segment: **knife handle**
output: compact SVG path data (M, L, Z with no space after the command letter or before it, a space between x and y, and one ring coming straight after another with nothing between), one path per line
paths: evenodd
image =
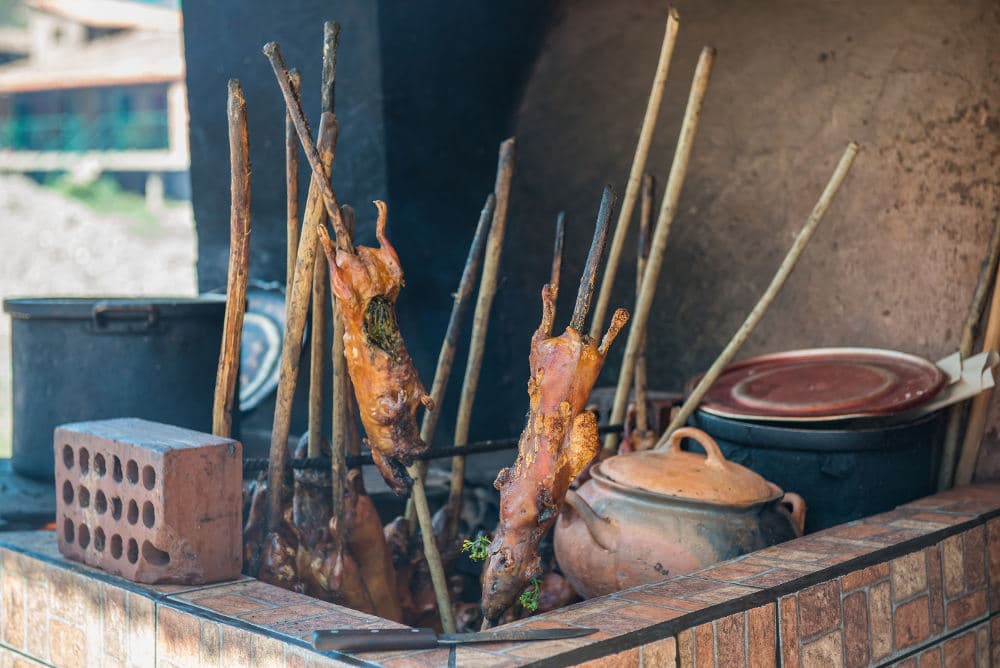
M314 648L321 651L382 651L432 649L438 646L437 634L433 629L425 628L415 629L376 629L364 630L348 629L318 630L313 632L312 641Z

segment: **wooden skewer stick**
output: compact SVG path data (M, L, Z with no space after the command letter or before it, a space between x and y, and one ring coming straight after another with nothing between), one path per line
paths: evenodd
M242 330L245 311L248 279L251 224L250 207L250 169L245 95L238 80L232 79L228 85L227 115L228 119L231 169L231 234L223 340L218 366L213 406L213 434L229 438L232 430L232 409L236 397Z
M502 250L505 236L508 206L516 153L516 139L508 138L500 144L494 190L496 202L486 248L470 338L470 346L464 374L457 415L454 440L456 446L463 446L468 442L472 412L482 364L492 305L497 288ZM447 537L451 540L456 536L461 509L464 483L464 458L456 457L452 461L452 472L448 511Z
M423 480L416 465L408 466L408 472L413 479L411 491L420 528L425 557L427 561L442 627L446 633L455 633L456 631L452 607L442 561L436 542L433 530L433 522L430 512Z
M338 247L343 246L338 237L348 236L342 219L338 202L330 184L329 169L323 165L321 160L299 100L295 98L288 71L277 43L269 42L263 47L263 51L271 64L283 95L288 113L290 114L301 144L314 174L313 182L318 182L322 205L324 205L338 240Z
M627 342L620 370L611 416L611 424L621 424L625 415L641 339L645 334L671 227L677 210L680 194L686 174L714 61L715 49L705 46L700 55L693 81L651 244L650 254L631 320ZM603 456L609 456L615 453L618 442L618 434L607 434L603 447Z
M971 484L975 470L990 406L995 390L991 389L975 396L971 402L965 432L954 478L954 484L958 486ZM991 302L982 345L983 350L987 351L1000 349L1000 281L994 282Z
M431 392L433 403L435 410L424 412L420 432L421 440L429 446L433 441L451 372L463 321L466 314L481 261L487 235L487 229L492 219L495 203L495 196L490 193L481 212L460 280L458 288L454 294L454 300L445 335L440 349ZM410 523L411 532L415 527L416 519L412 498L407 503L405 516ZM427 463L422 461L415 464L422 477L426 476Z
M603 191L594 235L582 275L573 312L569 326L581 334L585 332L584 326L595 288L598 272L602 262L610 228L610 222L617 198L615 191L610 185L606 185Z
M660 110L679 27L678 11L673 7L669 7L659 58L627 184L621 209L617 220L597 301L594 307L590 335L593 339L599 339L603 332L602 328L606 315L630 220L632 216L639 191L641 177L644 171Z
M565 212L561 211L557 216L552 265L550 273L549 285L558 292L561 274L561 269L564 252L565 232Z
M962 328L962 336L959 347L959 358L964 360L972 354L978 325L981 319L989 287L993 283L997 268L997 262L1000 257L1000 217L995 221L986 256L983 261L968 312ZM954 473L959 439L967 402L961 402L949 408L939 473L938 491L944 491L951 487Z
M331 457L332 502L333 516L338 518L338 526L344 526L340 521L344 514L344 504L347 479L346 455L348 450L353 450L351 422L356 421L353 398L353 392L344 354L344 322L336 304L336 296L331 294L331 300L333 304L334 328L332 351L333 381L332 403L333 407L332 424ZM347 232L353 237L355 226L355 214L353 208L343 204L341 210Z
M330 281L325 253L317 253L314 262L310 351L310 374L309 378L307 450L309 458L322 456L323 410L323 385L326 349L328 345L326 311ZM334 97L337 47L339 39L339 24L327 21L324 25L323 72L321 94L323 112L334 113L333 101ZM291 138L295 149L295 138L294 133Z
M312 291L312 319L311 324L308 408L308 436L307 449L308 457L318 457L322 455L323 407L323 377L327 339L326 307L328 296L329 276L325 254L317 253L315 258Z
M291 293L294 274L299 236L299 190L298 185L299 173L299 144L290 115L286 113L285 124L286 176L286 198L287 228L286 257L286 295ZM291 84L295 97L300 100L301 80L301 75L298 71L293 69L290 73Z
M740 327L673 418L657 445L657 449L665 448L672 433L683 425L715 381L734 357L760 321L785 283L841 186L851 167L858 150L856 142L850 142L808 219L796 238L774 277L762 296Z
M650 250L650 232L653 216L655 192L655 178L650 174L645 174L643 181L638 236L636 283L636 294L640 291L643 277ZM649 431L647 393L648 387L646 349L647 336L644 331L640 339L635 368L634 399L636 408L635 419L635 432L639 437Z
M269 457L268 490L269 526L273 531L282 521L282 501L284 493L292 403L297 382L306 317L310 301L317 244L317 230L326 215L318 181L322 180L314 174L310 184L298 248L292 292L288 297L286 324L283 340ZM334 114L323 113L319 130L319 145L323 153L322 158L324 165L332 164L338 128Z

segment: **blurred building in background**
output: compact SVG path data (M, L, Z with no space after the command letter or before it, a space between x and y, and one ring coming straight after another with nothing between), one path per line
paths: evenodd
M180 11L168 6L120 0L25 0L23 8L23 26L0 28L0 75L0 171L36 174L66 173L77 182L88 182L110 173L129 185L144 189L151 208L156 208L164 193L187 200L189 157Z

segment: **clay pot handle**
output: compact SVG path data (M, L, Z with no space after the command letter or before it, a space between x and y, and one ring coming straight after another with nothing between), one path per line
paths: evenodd
M701 430L691 427L681 427L674 431L671 435L667 445L668 452L673 453L680 452L680 443L685 438L691 438L697 441L706 451L706 465L723 466L727 461L714 439L705 432Z
M801 496L795 493L785 493L780 500L781 504L788 506L793 527L799 536L804 535L804 527L807 508L805 501Z
M597 514L586 501L576 491L568 489L565 499L565 504L571 508L580 518L584 523L595 543L606 550L611 552L615 551L617 542L616 530L610 520Z

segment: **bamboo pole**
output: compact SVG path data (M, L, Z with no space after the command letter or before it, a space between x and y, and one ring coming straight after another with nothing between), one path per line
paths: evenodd
M470 347L466 364L456 421L454 441L456 446L464 446L468 442L472 411L479 380L493 300L497 289L501 255L505 236L508 206L516 154L516 139L508 138L500 144L494 191L496 202L486 248L470 339ZM452 461L451 481L448 504L448 529L446 534L450 543L457 533L458 519L461 513L465 466L465 458L456 456Z
M967 485L972 482L991 403L995 390L991 389L975 396L971 402L964 436L954 477L955 486ZM1000 349L1000 282L994 282L990 307L982 347L986 351Z
M231 172L230 254L227 281L227 293L222 346L219 359L213 405L213 434L229 438L232 431L232 411L237 392L241 340L247 293L251 226L250 205L250 169L245 95L238 80L232 79L228 85L227 116L228 120Z
M337 200L330 183L329 168L323 164L310 130L299 100L295 98L291 85L290 76L277 43L269 42L263 48L263 52L270 62L285 101L286 107L291 117L300 141L314 175L311 183L317 183L321 200L337 237L349 236L346 232ZM338 247L343 243L338 238Z
M715 49L706 46L701 52L694 76L681 128L651 244L650 255L631 320L627 342L620 370L611 416L611 424L621 424L625 415L641 339L645 335L654 296L672 223L675 217L681 191L686 174L714 61ZM603 447L603 456L609 456L615 453L619 438L617 434L607 434Z
M286 180L286 213L287 217L286 228L286 295L291 293L296 259L299 235L299 190L298 186L299 172L299 146L291 116L286 112L285 122ZM291 84L295 98L300 99L301 83L301 75L298 71L293 69L290 73Z
M684 425L705 394L735 356L762 318L782 288L840 188L852 165L858 150L858 144L850 141L835 170L810 215L766 290L738 330L683 404L656 445L656 449L664 449L673 431Z
M593 320L590 331L590 337L600 339L614 283L630 220L633 214L657 121L660 111L679 26L679 14L672 5L669 9L658 62L630 171L629 177L610 248L598 298L593 310Z
M966 318L963 324L958 356L963 361L972 354L975 340L975 336L985 303L987 294L996 274L997 261L1000 256L1000 216L994 223L992 235L989 242L987 254L982 263L977 282ZM939 472L938 491L944 491L951 487L955 468L959 439L967 402L961 402L949 408L948 416L942 450L942 457Z
M650 239L649 235L652 223L655 193L655 178L650 174L646 174L643 178L638 237L636 281L636 295L640 290L650 250ZM648 386L646 348L647 336L644 331L639 341L635 367L634 398L636 410L635 417L635 434L640 437L649 431L647 394Z
M315 174L311 179L299 242L292 291L287 297L288 301L286 323L283 340L269 457L268 490L269 526L273 530L281 524L289 436L292 404L296 386L302 349L304 328L310 300L317 243L317 230L326 215L319 185L321 178ZM328 166L333 162L338 126L333 113L323 113L319 130L319 144L324 165Z

